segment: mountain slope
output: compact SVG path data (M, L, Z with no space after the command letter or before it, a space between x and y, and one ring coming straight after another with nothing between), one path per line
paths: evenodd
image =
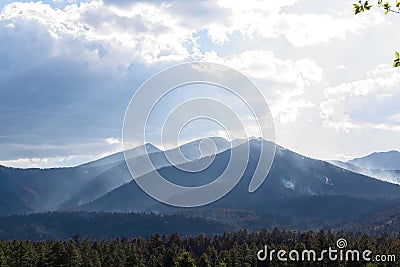
M121 162L125 161L124 153L123 152L119 152L114 154L113 154L97 160L80 165L80 167L97 167L104 166L110 168L121 163ZM148 143L145 145L143 145L129 150L129 154L133 157L143 156L143 155L161 152L162 151L153 145Z
M0 190L0 215L5 215L19 213L41 212L50 210L67 209L79 206L81 204L92 201L132 179L125 162L124 154L120 152L98 160L75 167L65 168L39 169L23 169L0 167L0 183L2 186ZM146 144L126 151L129 158L143 158L149 156L156 169L171 165L163 151L150 144ZM189 158L196 158L201 156L199 148L200 140L183 145L179 148L174 149L175 151L181 149L186 152ZM217 145L217 151L221 151L229 146L229 142L221 138L213 138ZM187 161L187 158L183 161L178 162L178 164Z
M0 166L0 179L1 183L0 192L0 214L5 215L13 214L18 213L27 213L35 211L41 204L40 198L38 196L33 190L13 178L14 169Z
M131 177L127 169L123 153L118 153L105 158L75 167L65 168L37 169L23 169L0 167L0 180L2 193L0 197L0 215L17 214L23 213L38 212L76 207L80 204L88 202L131 180ZM161 162L154 164L158 167L170 165L165 158L155 155L161 151L148 143L146 147L155 162L159 160ZM130 150L130 154L143 157L146 152L144 145Z
M299 226L311 222L318 223L336 220L345 220L380 208L389 203L394 199L400 199L400 186L381 181L339 168L329 163L304 157L288 150L278 147L273 165L267 179L259 189L252 194L247 191L250 180L258 160L260 140L256 139L250 141L251 155L248 166L241 180L229 194L204 208L226 208L258 211L265 216L282 216ZM176 209L165 205L160 204L142 191L135 182L131 181L90 203L81 206L82 210L99 211L170 211ZM170 181L186 186L192 186L207 183L215 179L224 169L229 160L230 151L228 150L217 155L213 164L208 168L189 177L187 173L172 167L165 167L158 171ZM232 149L241 149L240 146ZM186 164L195 164L195 162Z
M364 175L370 177L378 179L384 181L400 185L400 170L393 170L371 169L367 169L361 168L353 164L348 162L334 161L328 161L334 165L344 169Z
M272 144L257 138L249 141L250 149L250 156L247 167L241 180L231 192L216 202L195 210L201 215L217 210L240 210L250 213L254 212L260 215L263 221L272 221L276 224L286 225L292 228L309 228L343 222L381 210L394 201L400 200L400 186L382 181L337 167L327 162L311 159L277 146L275 159L268 177L257 191L253 193L248 192L250 181L259 157L261 141L266 145ZM184 210L161 204L142 191L132 179L124 160L120 154L72 168L46 169L17 169L0 167L0 180L3 184L0 188L0 215L37 212L64 209L78 209L90 211L136 211L176 212ZM163 152L155 149L148 155L156 168L167 180L183 186L197 186L206 184L214 180L223 172L229 161L232 149L244 155L244 147L248 144L242 142L236 147L226 149L231 146L225 139L217 139L217 152L213 164L198 173L188 173L171 165ZM199 147L200 141L196 141L184 145L180 148L188 158L194 159L205 155L200 153ZM191 167L201 165L211 159L206 157L191 161L185 160L178 163L180 167ZM376 170L376 172L397 174L397 171ZM139 159L148 156L141 153L137 154L131 153ZM360 168L346 162L347 168ZM232 163L235 168L241 164ZM189 195L183 197L193 197Z
M343 225L336 226L338 229L342 230L344 229L352 232L375 233L381 234L384 233L400 233L400 201L387 206L383 209L381 209L366 215L368 216L359 217Z
M357 166L361 168L367 169L371 169L394 170L400 170L400 152L398 151L390 151L388 152L376 152L371 154L364 157L358 158L348 161L348 162Z
M179 149L186 159L193 161L204 157L212 155L217 154L230 148L230 142L223 138L219 137L208 137L210 138L196 140L182 145ZM212 141L213 143L209 142Z
M123 153L118 153L88 164L81 165L80 167L95 166L98 168L108 166L105 171L95 177L86 183L77 188L75 192L69 196L69 198L60 205L60 209L67 209L75 207L91 201L105 194L123 184L132 181L132 177L126 165ZM131 159L135 158L139 162L149 157L155 169L166 167L171 165L170 158L167 158L166 153L180 153L180 151L184 154L185 158L177 162L178 164L191 160L197 159L205 155L200 152L201 140L198 140L184 144L180 147L164 152L155 147L150 144L146 144L146 148L149 153L147 155L144 146L129 150L127 154ZM215 137L211 139L216 143L216 151L219 152L225 150L230 147L230 143L224 139ZM201 152L207 152L207 148L206 151Z
M0 240L21 240L42 241L51 239L54 240L66 240L74 237L79 237L100 240L108 240L118 238L132 238L153 236L156 232L162 235L168 235L179 231L180 236L204 234L211 235L228 231L232 231L234 228L226 224L211 220L195 217L188 217L180 215L160 215L152 214L118 213L97 213L75 212L50 212L26 215L16 215L4 217L0 217Z
M15 203L22 201L26 202L30 207L27 212L34 212L44 210L52 210L57 208L59 204L63 202L74 190L94 177L101 172L95 168L66 168L44 169L21 169L1 167L0 174L1 187L4 192L2 196L15 196ZM0 198L0 207L5 207L8 205L6 199ZM10 210L11 213L20 213L20 210ZM0 216L8 213L2 213L0 208Z

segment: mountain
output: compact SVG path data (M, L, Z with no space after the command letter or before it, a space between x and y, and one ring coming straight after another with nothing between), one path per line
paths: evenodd
M358 173L361 173L364 169L359 167L356 165L348 162L344 162L339 160L330 160L326 162L328 162L338 167L351 171Z
M113 154L97 160L80 165L80 167L95 167L106 166L111 167L116 165L120 163L125 160L124 153L122 152L118 152L120 153ZM131 149L128 151L130 156L133 157L144 156L142 155L157 153L162 151L150 143L147 143L147 144Z
M231 192L219 200L197 210L227 208L254 211L259 213L266 218L279 217L283 223L305 228L329 224L333 221L345 221L381 208L400 198L400 186L385 182L337 167L327 162L311 159L277 146L274 162L267 178L258 190L253 193L248 193L248 186L258 160L260 151L260 141L268 145L268 141L257 139L249 140L251 157L243 177ZM135 181L130 181L99 198L79 208L83 210L94 211L149 211L167 212L183 210L158 203L139 188ZM170 166L162 168L158 170L166 179L184 186L195 186L212 181L222 173L229 161L231 153L230 149L217 154L211 166L200 172L191 175L177 168ZM206 158L184 164L197 164ZM231 148L241 150L246 144Z
M371 233L376 234L389 233L396 234L400 232L400 202L396 202L388 206L384 209L369 213L367 216L359 217L346 223L343 225L338 225L336 229L345 230L352 232L364 233L371 234Z
M18 214L54 210L78 205L90 201L131 180L131 177L125 164L123 153L118 153L108 157L76 167L64 168L38 169L25 169L11 168L0 166L0 178L1 184L0 195L0 215ZM140 146L129 151L132 155L144 156L144 146ZM151 145L147 145L148 150L157 153L158 149ZM168 163L157 165L159 167L168 165Z
M214 180L224 171L230 160L232 153L244 154L246 146L250 146L250 158L238 160L249 162L241 179L231 192L216 202L190 211L193 216L214 216L209 214L219 214L220 210L230 210L234 214L241 214L246 218L238 218L239 225L265 226L282 225L291 229L309 229L344 224L380 210L384 210L395 201L400 201L400 186L363 175L355 172L363 169L351 163L346 163L341 168L327 162L308 158L276 145L276 155L268 177L256 192L249 193L248 188L259 158L261 144L271 146L276 144L257 138L238 142L233 147L224 139L214 138L217 148L209 149L199 140L185 144L166 153L184 152L185 158L176 162L178 166L172 166L165 153L150 144L128 151L128 158L139 160L149 157L154 166L154 172L158 172L170 181L183 186L197 186L206 184ZM41 169L20 169L0 167L0 180L2 184L0 188L0 215L22 214L47 211L68 210L126 212L159 212L173 214L182 212L187 213L189 209L177 208L162 204L146 194L132 179L122 152L99 160L71 168ZM189 174L185 169L196 168L211 160L211 165L199 172ZM397 171L368 170L378 173L397 174ZM240 162L232 162L233 172L239 172L238 167ZM232 224L228 217L220 222ZM136 178L145 179L151 172ZM145 147L150 153L145 155ZM208 157L213 151L218 153ZM253 219L256 213L258 219ZM222 218L227 216L215 216ZM183 197L193 197L189 195Z
M124 153L120 152L76 167L66 168L36 169L25 169L9 168L0 166L0 180L2 184L0 191L0 215L19 214L70 209L91 201L96 199L116 188L132 180L131 176L125 162ZM164 152L149 143L126 151L127 158L141 158L150 157L155 169L170 166L170 163ZM188 153L192 151L191 157L197 157L201 156L199 148L200 139L183 145L179 148L176 148L170 151L179 151L180 148ZM217 152L224 150L229 146L229 142L222 138L213 138L217 146ZM177 164L187 162L188 158L177 162Z
M80 168L82 167L68 168L40 169L23 169L11 168L0 166L1 195L0 200L0 215L35 212L43 210L52 210L57 209L59 204L66 200L75 190L101 173L101 170L94 168Z
M347 162L357 166L364 169L370 169L393 170L400 170L400 152L398 151L391 151L387 152L376 152L361 158L356 158L352 160L351 160Z
M196 140L185 144L179 148L180 152L183 154L186 159L191 160L196 160L208 156L212 155L217 154L230 148L231 146L230 142L223 138L219 137L208 137L210 138Z
M28 213L36 210L39 205L40 207L40 200L37 194L32 190L28 187L18 181L16 181L13 175L15 169L0 166L0 179L1 183L0 192L0 214L24 213Z
M89 181L77 188L74 193L58 207L62 209L70 209L91 201L105 194L123 184L132 181L132 177L127 167L123 153L121 152L99 160L79 166L82 167L94 167L103 169L104 171ZM191 160L197 159L206 155L211 155L213 151L207 146L201 147L202 139L184 144L180 147L165 152L160 150L151 144L146 144L146 149L142 146L130 150L126 153L129 159L134 159L139 162L149 157L155 169L166 167L171 165L170 159L175 159L174 163L181 164ZM230 143L223 138L213 137L211 139L216 143L216 153L223 151L230 147ZM181 152L184 154L184 158L180 159L173 158L173 154ZM200 148L206 148L201 152Z
M400 170L393 170L375 169L371 169L361 168L351 163L334 160L335 161L328 161L332 164L341 168L354 172L359 173L366 176L375 178L384 181L400 185Z

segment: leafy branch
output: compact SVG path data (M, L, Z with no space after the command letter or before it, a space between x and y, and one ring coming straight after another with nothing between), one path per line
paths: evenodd
M394 9L391 4L387 0L384 4L383 1L384 0L378 0L377 2L377 6L382 8L384 9L384 13L387 14L390 12L400 14L400 4L399 0L396 0ZM370 9L374 6L369 4L369 1L361 2L363 1L359 0L358 3L353 3L354 10L354 14L356 14L370 10Z
M393 63L393 67L400 67L400 61L399 52L396 51L395 54L395 58Z
M396 0L395 4L393 7L387 0L384 4L382 0L378 0L376 6L384 9L384 14L388 14L390 12L398 14L400 14L400 4L399 0ZM369 5L369 1L364 1L359 0L358 3L353 3L354 10L354 14L358 14L369 10L375 5ZM393 67L400 67L400 61L399 52L395 51L395 58L393 62Z

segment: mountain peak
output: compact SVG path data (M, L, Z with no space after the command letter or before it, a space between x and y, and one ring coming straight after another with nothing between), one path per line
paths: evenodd
M146 143L146 144L139 147L134 148L132 149L137 149L141 147L146 149L148 153L160 152L161 150L157 147L151 143Z

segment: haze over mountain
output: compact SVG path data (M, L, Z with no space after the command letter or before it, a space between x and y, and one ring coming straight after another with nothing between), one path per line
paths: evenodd
M2 193L0 197L0 215L27 213L42 211L73 208L95 199L125 183L133 181L125 162L124 153L120 152L92 162L89 162L76 167L66 168L38 169L19 169L0 166L0 178L3 184L0 190ZM130 157L147 157L147 153L156 169L171 165L163 152L156 147L150 144L146 144L146 146L140 146L129 150L127 154ZM199 140L195 140L171 151L181 150L188 158L180 164L189 160L199 158L201 154L198 148ZM224 138L211 138L216 143L216 152L222 151L228 148L230 144Z
M264 140L254 139L250 141L251 155L248 166L243 177L233 190L223 198L201 209L209 209L224 208L256 211L266 216L277 216L283 218L287 222L300 226L323 223L334 220L345 220L384 206L393 199L400 199L400 187L395 185L339 168L329 163L305 157L278 146L272 169L263 185L255 193L249 193L247 189L258 158L260 143ZM132 181L87 204L81 206L80 209L94 211L169 211L176 209L159 203L144 193L135 182ZM170 166L157 170L165 177L171 181L186 186L194 186L214 180L223 170L229 160L230 151L228 150L217 155L212 166L201 172L191 175L190 179L185 179L188 174ZM232 149L241 149L239 146Z
M125 160L124 153L120 152L119 153L113 154L97 160L80 165L82 167L90 167L109 166L114 166ZM150 143L146 143L148 144L131 149L129 154L133 157L144 156L142 155L157 153L155 152L160 152L162 151Z
M356 158L348 161L348 163L354 164L355 165L361 168L370 169L394 170L400 170L400 151L396 151L392 150L394 151L382 152L375 152L366 156L360 158Z
M328 161L331 163L342 168L365 175L396 184L400 184L400 152L396 151L391 151L387 152L379 152L373 153L364 157L358 158L345 162L334 160L336 161Z
M172 182L185 186L196 186L209 183L217 178L225 169L233 152L237 151L241 152L248 144L250 148L250 156L247 167L242 178L231 192L219 200L209 205L190 211L194 215L211 214L224 209L255 212L265 220L292 227L306 229L331 225L335 222L345 222L382 209L400 199L400 186L373 178L335 166L327 162L308 158L276 145L275 159L267 178L258 190L253 193L248 192L249 183L258 161L261 145L275 145L262 139L252 139L247 142L239 142L233 148L226 140L215 138L216 144L216 154L213 163L205 169L197 173L188 173L170 164L163 151L149 144L146 145L149 157L161 175ZM105 211L122 212L132 211L137 212L159 212L176 213L188 210L164 205L147 195L132 179L127 167L122 152L102 159L72 168L44 169L19 169L0 167L0 178L4 186L1 187L0 210L1 215L63 210ZM206 154L201 154L198 148L201 140L182 145L180 149L187 159L180 163L183 166L195 166L209 160ZM146 157L144 146L130 150L132 157Z

